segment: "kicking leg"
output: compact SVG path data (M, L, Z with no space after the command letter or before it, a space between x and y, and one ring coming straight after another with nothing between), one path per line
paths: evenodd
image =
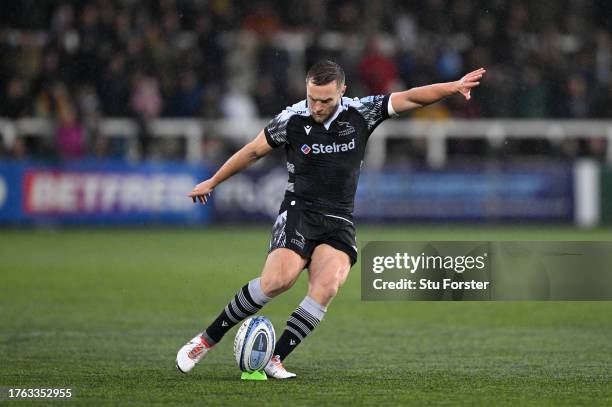
M216 344L234 326L248 317L256 313L268 302L274 297L289 289L295 282L304 268L307 261L292 250L281 248L275 250L268 255L261 277L256 278L243 287L223 310L212 324L202 334L203 338L211 345Z
M301 342L306 336L312 332L323 318L329 304L336 295L340 286L346 281L350 268L350 260L347 254L326 244L320 244L314 251L309 269L309 283L308 294L288 319L286 328L277 342L272 363L278 363L284 372L292 376L279 373L278 377L272 373L272 377L283 378L295 377L295 375L286 371L282 366L282 362Z
M308 261L290 249L280 248L271 252L268 256L261 276L251 281L240 289L234 297L225 307L219 315L205 331L198 335L180 349L177 355L177 368L184 373L190 371L202 358L206 352L222 339L225 334L233 327L248 317L255 314L268 302L274 297L289 289L295 282Z

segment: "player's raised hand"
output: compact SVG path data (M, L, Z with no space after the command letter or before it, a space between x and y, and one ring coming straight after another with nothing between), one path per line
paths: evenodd
M482 78L486 72L485 68L480 68L471 72L462 77L457 83L458 88L457 91L463 95L467 99L465 100L470 100L471 96L471 89L479 85Z
M214 188L214 184L212 180L208 179L198 184L194 188L188 195L193 201L195 204L198 200L201 204L205 204L212 193Z

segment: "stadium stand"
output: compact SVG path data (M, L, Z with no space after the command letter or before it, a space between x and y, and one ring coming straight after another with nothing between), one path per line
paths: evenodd
M4 5L0 21L0 117L9 120L31 118L51 120L54 126L53 138L22 132L22 126L14 126L13 142L3 144L2 155L9 157L63 158L128 157L130 149L123 138L102 137L100 121L107 117L130 117L137 127L137 156L170 158L185 157L186 145L176 140L152 143L151 123L158 118L242 119L246 121L270 117L286 105L302 99L304 70L317 59L333 58L344 66L349 80L349 96L384 93L410 86L455 79L471 67L487 66L487 84L479 89L470 104L454 98L414 114L414 118L436 120L484 118L551 119L609 118L612 114L612 48L610 16L612 9L608 2L588 1L531 2L458 0L386 1L207 1L185 0L150 2L98 0L51 2L26 0ZM605 157L607 135L596 133L554 145L543 139L520 141L506 148L511 154L534 153L564 157L586 156ZM423 140L388 137L388 151L424 159ZM491 153L483 140L458 139L449 144L448 153L458 155ZM206 136L206 151L230 151L234 147L224 136Z

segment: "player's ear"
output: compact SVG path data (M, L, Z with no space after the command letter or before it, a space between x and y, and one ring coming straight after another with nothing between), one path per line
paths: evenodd
M340 90L340 95L341 97L344 96L345 92L346 92L347 86L345 85L343 85Z

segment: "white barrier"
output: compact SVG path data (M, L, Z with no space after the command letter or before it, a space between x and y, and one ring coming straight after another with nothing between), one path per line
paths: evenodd
M484 138L493 146L501 146L506 138L545 138L557 143L567 138L587 138L598 137L607 139L606 160L612 164L612 120L460 120L438 121L398 119L384 122L369 140L366 156L366 162L371 169L382 168L386 158L386 140L391 137L396 138L425 138L427 145L427 163L434 168L443 167L447 159L446 142L447 138ZM201 160L203 151L202 144L205 139L212 136L230 139L240 144L251 140L268 123L268 119L244 120L157 119L150 123L149 131L154 137L167 138L184 138L186 142L186 159L192 163ZM25 135L43 137L53 137L55 133L55 123L50 120L31 118L12 120L0 118L0 129L5 147L10 150L19 135ZM128 140L131 152L137 149L136 138L139 128L135 120L123 118L106 118L99 121L97 131L102 137L122 137Z

